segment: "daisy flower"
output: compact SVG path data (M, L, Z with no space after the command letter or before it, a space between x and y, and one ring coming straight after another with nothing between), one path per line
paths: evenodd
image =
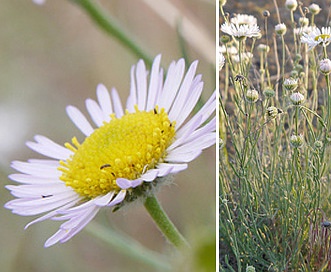
M328 45L330 43L331 39L331 28L329 27L322 27L321 31L319 28L315 27L310 31L312 32L308 33L302 33L301 42L304 43L308 44L308 50L310 50L314 48L318 45L323 45L324 47Z
M308 34L307 35L312 32L312 30L316 27L308 26L302 26L298 28L294 28L294 32L296 35L300 35L300 36L304 33Z
M257 20L254 16L245 14L238 14L231 18L230 21L231 23L239 25L257 25Z
M67 113L72 121L86 137L81 144L75 136L71 142L62 146L43 136L36 135L33 142L26 142L29 148L49 158L46 159L32 159L25 162L13 161L11 166L18 172L8 177L22 185L7 185L6 187L16 199L7 202L4 207L11 209L13 213L24 216L38 215L39 217L28 224L26 228L32 224L46 220L64 221L57 232L46 241L45 248L60 242L66 242L83 229L94 217L102 207L112 207L116 209L139 198L144 198L155 191L155 187L168 180L175 174L186 169L188 163L201 154L202 150L214 144L216 140L216 119L213 115L216 107L216 96L215 92L195 115L189 118L202 92L203 86L200 75L196 75L197 61L193 62L185 75L185 63L183 59L170 64L166 77L163 80L163 71L160 67L161 56L156 56L149 76L142 59L131 70L131 87L125 110L122 107L118 92L114 89L109 93L104 85L97 86L97 101L86 99L87 110L96 128L93 127L80 110L73 106L67 106Z
M247 24L240 25L232 23L223 23L221 27L221 31L230 35L238 39L240 39L248 37L250 38L255 37L259 37L260 35L260 30L258 26L256 24L252 25L245 25Z

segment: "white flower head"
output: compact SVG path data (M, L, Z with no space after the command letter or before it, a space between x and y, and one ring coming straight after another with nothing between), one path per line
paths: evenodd
M309 24L309 19L306 17L300 17L299 19L299 23L301 27L307 27Z
M322 59L319 64L320 71L324 74L326 74L324 75L330 74L331 70L331 60L326 58L324 59Z
M322 27L321 31L319 28L315 27L314 27L310 33L302 33L301 41L302 43L306 43L308 46L308 50L312 50L314 48L318 45L326 46L330 43L331 39L331 28L329 27Z
M231 18L230 21L231 23L239 25L257 25L257 20L254 16L245 14L238 14Z
M286 78L283 83L283 86L286 91L291 91L291 92L297 89L298 85L298 80L294 78Z
M26 162L12 161L12 168L19 172L8 176L14 181L22 185L9 185L5 187L17 198L8 202L4 206L16 214L24 216L41 215L26 226L46 220L64 221L58 231L46 241L45 247L68 241L88 224L102 207L112 207L116 210L126 203L131 202L138 198L144 198L149 193L154 192L156 186L175 174L186 169L188 163L201 154L202 150L216 143L216 119L214 115L216 104L216 96L215 92L198 112L190 118L188 118L198 101L203 89L202 75L196 75L197 61L193 62L185 74L185 60L170 63L167 75L164 80L163 71L160 67L161 55L154 59L150 74L146 69L144 62L140 60L131 70L131 83L130 94L124 111L117 91L113 88L110 94L104 85L97 85L97 101L88 98L85 105L94 125L74 106L67 106L67 112L71 120L85 136L85 140L81 143L74 137L71 142L62 146L43 136L37 135L34 142L26 142L29 148L49 158L46 159L33 159Z
M300 94L302 93L296 92L292 94L291 93L290 99L293 105L300 105L304 102L305 98L304 95Z
M277 35L281 36L285 35L285 34L287 30L287 28L285 24L283 23L279 23L281 24L277 24L275 27L275 31Z
M223 54L229 53L227 54L233 55L238 54L238 50L235 46L231 45L232 46L223 45L219 47L219 52Z
M270 51L270 47L268 45L264 44L260 44L257 46L257 49L259 52L263 52L268 53Z
M295 148L301 148L304 144L304 137L301 133L300 135L291 135L290 140L290 145Z
M259 96L258 92L254 89L249 89L248 91L247 89L246 95L245 97L247 102L250 103L254 103L258 101L259 97Z
M291 11L295 11L298 5L297 0L286 0L285 5L286 8Z
M219 52L219 70L220 72L223 67L225 63L225 58L221 52Z
M317 15L321 10L320 6L317 4L313 3L308 7L310 12L315 15Z
M256 270L254 266L247 266L246 268L246 272L256 272Z
M260 36L260 30L258 26L256 25L245 25L247 24L241 25L230 23L224 23L223 25L222 23L221 29L223 32L228 34L238 39L246 38L247 37L251 38Z

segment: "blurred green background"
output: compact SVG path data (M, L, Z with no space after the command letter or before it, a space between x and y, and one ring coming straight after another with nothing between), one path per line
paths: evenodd
M0 155L1 178L0 201L1 207L9 200L13 198L2 186L13 183L6 176L14 171L9 168L11 160L25 160L39 156L27 148L25 142L33 139L34 134L42 134L61 144L76 136L81 140L82 136L66 115L65 110L66 105L71 104L77 106L85 113L85 99L89 97L95 99L95 89L98 83L103 83L109 88L116 87L124 103L128 94L130 82L129 74L131 66L137 62L138 58L116 40L108 36L93 23L84 11L70 1L60 0L49 0L43 5L39 6L28 0L1 0L0 11ZM178 271L214 271L214 269L199 267L198 260L208 260L210 267L215 267L211 262L214 257L216 203L215 178L215 146L207 150L196 160L189 164L189 169L177 175L174 184L163 187L158 195L159 200L170 217L182 233L192 245L194 253L203 252L199 257L190 253L186 257L179 254L166 242L141 204L137 204L122 211L112 214L110 210L103 209L94 220L104 222L130 236L149 249L172 256L171 261ZM34 225L24 232L23 227L35 217L21 217L13 214L8 210L0 208L0 268L1 272L32 271L113 271L155 271L154 269L138 261L131 260L89 234L84 230L67 243L44 249L43 244L58 228L58 222L45 222ZM172 11L164 8L159 15L155 10L159 6L150 6L153 1L105 0L99 2L130 34L152 57L162 52L162 63L165 68L172 61L183 56L176 28L168 23ZM157 5L161 3L171 4L180 12L181 16L175 16L177 23L187 21L190 27L184 29L186 52L190 61L199 60L198 72L203 74L205 85L203 96L206 101L215 88L215 51L216 2L211 0L175 0L171 1L154 1Z

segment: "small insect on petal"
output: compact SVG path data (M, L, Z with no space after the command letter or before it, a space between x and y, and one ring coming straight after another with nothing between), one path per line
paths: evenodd
M52 195L42 195L42 198L48 198L54 196Z

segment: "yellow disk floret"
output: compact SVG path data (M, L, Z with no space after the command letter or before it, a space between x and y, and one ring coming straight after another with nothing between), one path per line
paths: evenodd
M175 123L170 121L167 114L163 109L159 110L157 106L153 111L139 111L136 106L136 113L127 113L119 119L113 115L111 121L97 129L80 145L76 138L72 138L72 145L68 143L64 145L75 153L69 159L60 162L61 166L59 168L62 172L60 179L82 196L90 198L106 194L111 191L119 191L120 189L116 183L116 179L121 177L126 179L133 180L138 178L149 169L153 169L159 163L163 161L166 156L166 150L173 141L175 134Z
M328 34L322 34L320 35L319 35L315 37L315 41L317 41L321 38L323 40L325 40L330 38L330 35Z

